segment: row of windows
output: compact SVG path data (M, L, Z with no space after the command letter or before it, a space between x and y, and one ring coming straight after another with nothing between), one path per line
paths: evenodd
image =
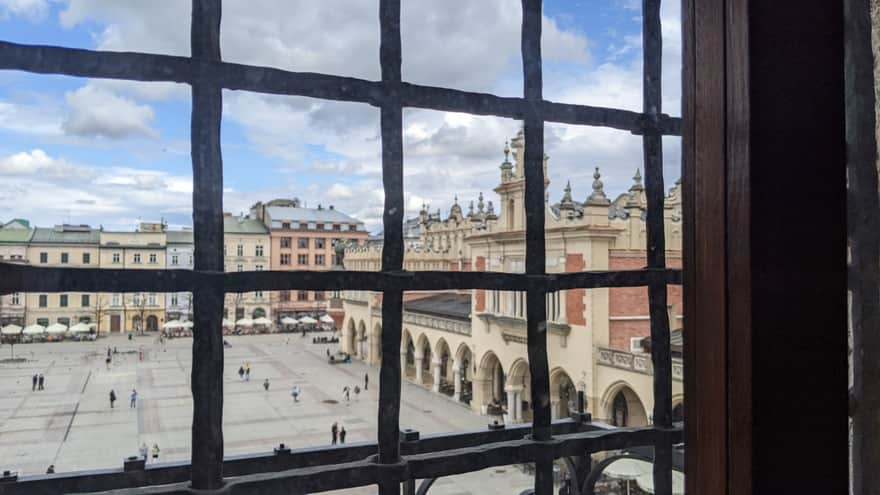
M254 251L254 257L264 257L264 247L261 245L256 245ZM244 245L238 244L236 247L236 256L240 257L245 256L244 251ZM224 244L224 256L228 256L228 246Z
M254 265L255 271L263 271L264 267L264 265L258 264ZM244 266L243 264L239 264L237 265L236 266L236 271L241 272L245 271L244 270Z
M65 317L59 317L56 319L57 323L67 326L70 326L71 318ZM46 327L50 325L50 320L47 318L36 318L36 324ZM82 316L78 318L78 322L87 324L91 323L91 317L86 316Z
M296 301L309 301L309 291L296 291ZM280 302L291 302L291 291L280 291ZM325 300L325 293L322 291L316 291L318 292L313 292L314 296L312 300L317 301L321 301Z
M335 224L313 223L303 224L296 222L282 222L282 229L294 229L307 228L311 230L324 230L343 231L341 230L353 231L357 230L357 224L347 224L344 229L342 224Z
M157 297L156 293L149 293L145 299L141 293L135 293L133 297L133 305L138 306L145 302L147 306L157 306ZM68 307L70 302L69 295L65 294L59 294L59 307ZM81 294L80 307L89 307L91 304L90 294ZM48 307L49 295L45 294L41 294L38 298L38 303L39 307ZM111 295L111 306L121 306L121 295L117 293ZM20 297L18 293L14 293L12 299L14 305L20 304Z
M49 252L39 252L39 261L41 264L45 264L49 263ZM60 255L60 264L68 264L70 261L70 255L66 252L62 252ZM91 253L82 253L82 264L91 264Z
M309 254L297 254L297 264L301 266L305 266L309 264ZM326 264L326 256L323 254L314 254L314 264L317 265L322 266ZM280 265L291 265L291 254L285 253L280 254ZM335 264L335 255L332 255L332 264Z
M500 314L520 318L526 318L526 292L514 292L488 291L488 308L490 313ZM548 321L560 321L563 313L561 292L552 292L546 294L546 308Z
M66 294L59 294L59 307L70 307L70 297ZM81 294L80 305L82 307L89 307L91 302L90 294ZM47 307L49 295L41 294L38 299L38 303L39 307ZM15 296L19 295L14 293L13 304L17 304Z
M297 240L297 248L302 249L309 249L311 238L305 237L299 237ZM328 246L326 238L314 238L314 249L324 249ZM291 248L293 237L280 237L280 248Z
M178 266L179 264L179 259L180 261L179 255L171 255L171 265L174 266ZM192 266L193 264L193 255L189 253L188 258L188 265Z

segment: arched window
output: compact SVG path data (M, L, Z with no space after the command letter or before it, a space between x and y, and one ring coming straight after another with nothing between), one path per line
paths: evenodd
M619 427L623 427L627 425L628 407L623 391L619 391L615 396L612 407L612 425Z

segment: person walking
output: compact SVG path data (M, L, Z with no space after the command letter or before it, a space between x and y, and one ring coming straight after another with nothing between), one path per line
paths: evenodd
M159 447L157 443L154 443L152 450L152 462L155 462L154 463L158 461L160 451Z
M267 390L268 392L270 384L269 381L269 380L267 377L264 381L263 386L266 392Z
M40 372L38 379L38 384L37 389L40 390L44 390L44 375L41 373Z
M294 386L291 394L294 399L294 402L298 402L298 398L300 393L300 390L298 386Z
M108 352L108 355L105 361L106 366L107 370L109 370L112 359Z
M326 354L328 358L330 357L330 353L329 348L325 348Z
M38 375L36 374L34 374L32 378L32 391L35 391L37 386L38 379Z
M137 394L136 390L132 388L132 391L130 395L130 408L136 408Z
M364 380L364 385L365 383L364 389L365 391L368 390L369 377L367 373L365 373Z
M249 363L247 363L245 369L245 380L248 381L250 380L251 369Z
M114 404L116 400L116 396L115 391L111 389L110 394L109 392L109 397L111 408L114 408Z
M332 440L332 445L336 445L337 441L338 431L338 426L336 422L334 422L331 428Z
M340 445L341 444L345 444L346 432L346 431L343 425L339 432Z
M359 399L360 388L357 386L355 386L354 391L356 399L357 402Z
M347 386L345 386L343 390L343 393L347 402L351 401L350 400L350 388Z
M245 371L243 366L240 366L238 373L240 377L240 380L244 380L244 375Z

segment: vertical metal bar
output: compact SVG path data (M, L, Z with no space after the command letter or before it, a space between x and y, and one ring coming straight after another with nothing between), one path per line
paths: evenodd
M385 99L381 108L382 163L385 199L383 221L384 232L382 262L382 271L401 271L403 264L403 170L402 115L399 93L401 75L400 0L380 0L380 29L381 33L380 56L382 79L385 90ZM383 322L378 427L379 463L393 463L399 461L399 418L401 391L401 366L399 354L402 319L402 291L394 289L384 291L382 308ZM383 480L379 485L381 495L399 494L399 480Z
M845 27L844 31L845 63L846 145L849 198L848 213L849 242L851 253L850 282L851 300L852 360L853 375L851 396L852 440L852 494L880 493L880 472L876 468L880 463L880 422L877 418L880 411L880 363L875 354L880 347L880 286L880 197L878 197L877 146L875 132L875 104L871 34L870 4L868 0L844 0Z
M524 80L524 97L531 107L524 120L525 149L524 153L526 228L526 275L539 275L545 273L545 241L544 194L545 190L543 169L544 155L544 125L540 109L542 98L542 59L541 52L542 0L522 0L522 22L521 45ZM549 372L546 329L546 293L540 289L529 289L526 294L527 320L527 347L530 370L533 417L532 436L537 440L548 440L551 435L550 428L551 416L549 392ZM553 487L552 470L553 458L535 458L535 495L551 495Z
M646 183L647 209L647 260L649 268L665 268L665 241L664 222L665 196L663 178L662 135L655 126L662 109L661 79L662 75L662 40L660 16L660 0L642 0L643 22L643 111L647 123L643 138L643 149ZM654 404L653 417L654 424L664 428L672 427L671 400L671 357L666 286L662 283L651 283L648 288L652 351ZM663 436L654 446L654 462L653 471L656 494L661 495L671 495L672 491L672 450L667 437Z
M193 397L192 446L192 487L198 489L214 489L222 486L223 435L222 426L223 398L223 353L221 323L224 293L217 286L201 286L194 290L194 330L191 388ZM197 75L192 87L191 146L193 169L194 270L220 272L224 271L222 200L223 183L220 132L222 113L222 95L220 87ZM220 61L220 40L221 0L194 0L192 4L191 47L194 70L201 74L200 61Z

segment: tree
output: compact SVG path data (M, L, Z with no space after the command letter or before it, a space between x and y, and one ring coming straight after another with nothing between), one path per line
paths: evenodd
M96 292L95 303L93 307L93 312L96 323L96 337L100 337L100 333L101 323L103 318L107 313L108 309L108 305L105 297Z

